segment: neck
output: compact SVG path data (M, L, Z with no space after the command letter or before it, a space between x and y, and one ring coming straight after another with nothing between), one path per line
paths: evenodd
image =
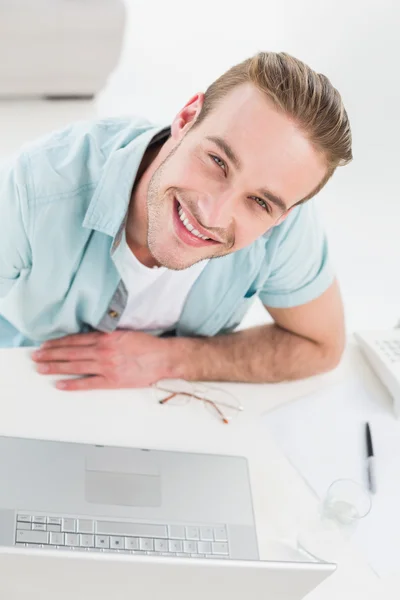
M147 192L150 180L157 166L156 159L162 147L162 142L148 148L143 156L132 191L128 212L126 228L126 240L129 247L132 252L141 263L148 267L159 266L159 264L154 258L150 252L147 243L147 230L148 226L147 211Z

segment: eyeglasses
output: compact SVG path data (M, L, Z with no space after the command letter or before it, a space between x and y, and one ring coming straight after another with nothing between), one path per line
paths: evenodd
M193 399L202 401L206 409L217 418L225 424L227 424L239 414L243 409L237 398L222 388L197 383L192 384L184 380L167 380L153 384L154 393L158 402L162 405L167 404L175 406L184 406Z

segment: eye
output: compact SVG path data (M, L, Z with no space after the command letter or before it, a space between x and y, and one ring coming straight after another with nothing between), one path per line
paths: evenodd
M216 155L211 154L209 155L216 164L221 168L222 168L225 173L226 171L226 165L224 161Z
M269 204L265 201L255 196L250 196L250 198L254 199L257 204L263 209L266 210L268 214L271 214L271 208Z

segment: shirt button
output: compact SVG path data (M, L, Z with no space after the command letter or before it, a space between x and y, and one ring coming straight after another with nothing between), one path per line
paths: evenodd
M109 310L108 313L108 314L111 318L115 319L119 317L119 313L117 311L113 310Z

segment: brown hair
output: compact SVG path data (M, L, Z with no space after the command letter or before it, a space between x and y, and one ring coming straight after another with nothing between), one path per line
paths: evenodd
M291 117L305 134L318 152L322 152L327 162L327 173L317 187L306 197L301 200L298 204L310 199L320 191L331 177L338 166L344 166L352 160L352 139L349 120L340 95L325 75L317 73L304 63L286 53L262 52L231 68L210 85L205 94L203 106L196 122L197 126L224 96L236 86L247 83L253 83L273 104L277 109Z

